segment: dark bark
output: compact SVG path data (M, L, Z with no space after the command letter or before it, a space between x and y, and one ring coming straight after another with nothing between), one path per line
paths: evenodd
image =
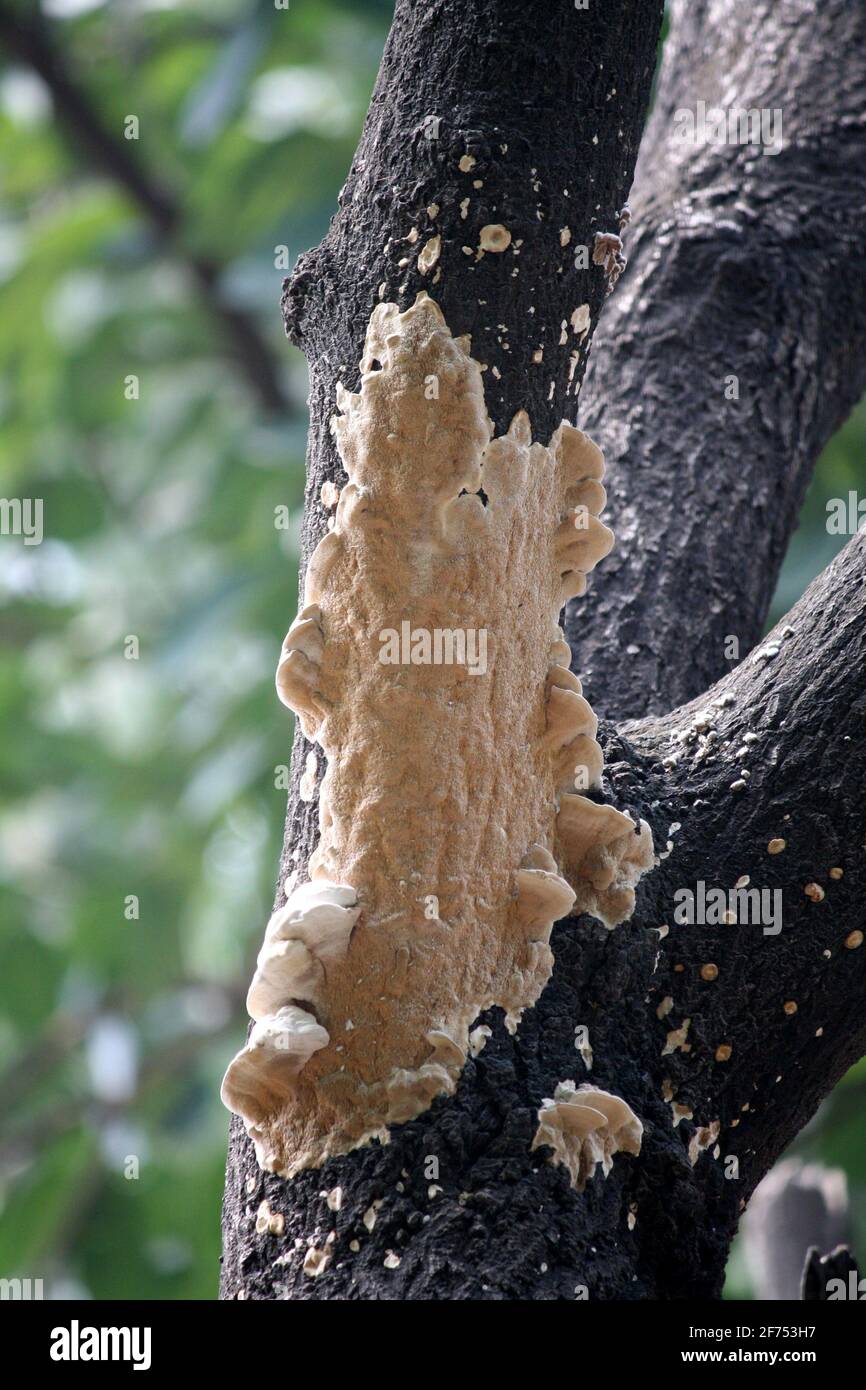
M600 325L582 397L581 424L606 452L609 503L606 517L618 541L593 592L592 614L574 604L566 627L592 707L614 719L664 711L702 692L728 669L724 638L736 635L744 657L762 633L778 572L819 452L866 387L866 143L863 114L866 85L866 7L843 0L756 0L745 7L739 0L675 0L656 102L642 145L635 184L629 267ZM702 101L711 106L780 109L784 148L772 156L749 144L684 149L672 143L673 113ZM725 400L725 379L733 373L739 379L739 400Z
M283 297L287 334L307 354L311 378L307 511L314 513L305 529L306 556L321 537L325 518L316 504L323 480L345 481L329 432L337 379L357 390L357 368L369 316L380 298L406 307L425 289L439 302L453 335L471 333L473 357L489 366L485 379L488 412L501 432L519 407L529 410L535 436L546 441L563 417L574 421L590 336L570 382L571 354L581 343L568 322L574 309L588 302L594 328L608 284L601 267L575 268L575 248L592 244L596 232L614 231L631 182L654 66L661 0L613 1L580 12L568 3L534 7L519 0L475 0L466 6L443 0L422 4L398 3L365 128L331 228L320 246L300 257ZM462 248L477 247L479 230L488 223L504 223L521 252L473 259ZM417 250L437 230L442 236L439 281L416 270ZM459 171L459 160L468 153L477 163L468 173ZM561 247L560 230L569 227L572 241ZM538 346L545 347L541 365L531 359ZM441 210L433 220L425 212L434 203ZM405 240L415 227L419 242ZM559 343L565 320L568 341Z
M326 1299L575 1299L718 1298L731 1236L752 1189L842 1072L866 1047L862 1008L866 951L846 948L864 886L860 795L863 779L864 542L858 538L801 601L775 654L743 662L706 696L708 742L692 731L699 706L603 733L611 798L649 819L663 860L641 884L634 919L611 933L585 918L557 924L554 977L513 1038L494 1009L487 1048L466 1066L457 1094L391 1134L389 1146L363 1149L287 1183L260 1172L239 1123L232 1128L226 1191L223 1297ZM444 276L432 290L454 331L473 333L473 353L502 374L487 377L489 407L499 429L524 405L541 440L575 408L567 368L574 341L557 349L560 323L586 301L595 321L606 290L602 271L560 268L558 228L568 224L575 244L612 229L627 193L660 18L655 3L533 9L501 0L461 8L449 1L428 8L399 3L367 127L334 224L323 245L302 260L284 295L288 331L311 360L311 431L305 557L325 530L317 493L326 478L343 481L327 430L337 377L355 388L362 336L380 284L405 307L429 282L398 262L430 202L440 204ZM681 400L652 399L630 481L613 426L619 416L634 426L636 379L616 337L605 353L623 352L606 392L595 430L613 456L615 496L636 514L618 518L628 562L602 566L579 610L580 651L612 684L611 709L639 714L693 693L688 660L718 675L719 666L694 646L713 632L715 593L743 603L740 577L714 570L722 552L691 521L719 496L715 469L734 495L748 469L765 507L786 430L802 491L808 464L844 403L839 371L821 384L832 405L814 400L793 367L780 389L770 380L749 431L766 418L766 439L748 459L717 444L694 482L688 446L670 459L654 449L675 418L674 441L689 419L684 381L669 368ZM530 1150L541 1100L564 1078L588 1079L625 1097L646 1125L640 1159L622 1157L577 1196L564 1173ZM753 887L783 890L783 931L766 937L759 926L678 927L673 920L673 892L701 881L727 889L748 873ZM663 683L659 663L646 677L661 693L635 700L621 633L633 589L641 593L654 652L678 644ZM499 220L524 239L517 278L503 257L469 262L459 203L471 196L469 229ZM314 842L316 807L291 796L281 879L294 852L303 864ZM772 313L751 323L754 371L768 373L779 323ZM799 352L816 363L834 310L815 301ZM700 381L690 385L695 449L718 424ZM304 1252L336 1231L333 1261L318 1279L302 1274ZM283 1238L255 1234L255 1209L264 1198L287 1222ZM773 516L776 539L742 562L758 583L786 532ZM680 591L686 539L697 554L693 618ZM671 326L656 347L659 373L683 351ZM589 1077L574 1045L576 1024L588 1026L595 1060ZM541 328L554 351L539 382L531 358ZM689 1018L688 1049L662 1056L668 1033ZM439 141L426 141L422 121L442 112ZM468 178L455 169L467 148L479 157ZM789 243L778 248L794 278L800 263ZM343 1207L332 1213L322 1195L339 1184ZM819 904L802 891L813 880L826 890ZM691 1114L672 1124L671 1094ZM297 780L308 749L298 738L294 766ZM720 311L734 314L736 297L728 286ZM509 351L497 339L496 324L509 324ZM786 852L769 857L767 844L786 837ZM648 304L640 321L649 334L656 319ZM680 487L667 486L667 467L679 468ZM362 1217L381 1201L372 1232ZM832 292L816 271L814 295ZM477 211L472 178L484 179ZM429 1159L440 1165L432 1196ZM721 1132L697 1152L716 1120ZM786 422L781 392L793 392ZM638 557L633 529L647 537ZM611 111L612 87L625 106ZM534 223L536 200L548 216Z
M651 995L674 997L673 1026L690 1016L692 1052L667 1059L679 1102L690 1105L702 1123L721 1118L726 1152L740 1155L739 1196L746 1197L842 1074L866 1049L866 1023L862 1007L866 982L866 955L855 934L863 925L862 899L866 874L862 789L866 772L862 732L866 703L866 537L859 535L840 555L756 652L703 698L667 717L625 727L627 761L617 793L624 798L640 757L643 776L660 778L662 823L680 823L669 855L645 882L643 917L669 924ZM676 926L672 915L674 891L699 881L729 889L746 875L750 887L782 891L782 931L774 937L753 926ZM718 979L708 983L700 977L705 962L718 966ZM714 1054L721 1043L733 1049L728 1061L718 1064ZM816 902L804 890L817 883L825 897ZM781 853L768 852L772 840L785 840ZM665 843L656 818L657 848ZM608 770L617 787L618 767Z

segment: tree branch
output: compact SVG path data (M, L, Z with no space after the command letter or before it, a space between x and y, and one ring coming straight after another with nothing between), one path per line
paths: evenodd
M554 928L554 976L513 1037L495 1008L480 1018L492 1031L484 1051L467 1062L455 1095L391 1132L388 1146L361 1149L287 1182L259 1172L238 1122L233 1130L226 1187L224 1297L415 1298L652 1299L719 1297L731 1235L754 1185L866 1043L862 998L866 957L856 937L864 871L862 843L864 611L863 538L858 538L801 601L785 628L697 703L603 734L611 799L650 821L662 862L640 885L635 918L611 933L586 917ZM786 126L792 149L758 159L772 193L766 206L743 150L695 157L695 213L665 164L642 205L634 286L606 326L608 365L594 369L590 427L608 448L624 563L608 561L572 634L599 701L618 712L645 713L690 697L722 668L723 653L703 650L732 629L753 642L814 454L851 396L842 379L842 344L858 358L866 317L860 286L834 302L826 291L843 253L821 244L820 199L842 217L842 247L860 252L862 235L840 189L860 186L864 158L853 123L831 116L847 171L819 194L804 186L828 134L806 128L820 101L811 88ZM289 333L310 355L312 416L305 555L326 529L318 489L343 479L327 428L338 378L351 388L370 307L381 297L407 304L430 283L416 268L417 247L441 227L443 275L433 291L454 331L474 333L473 352L489 365L488 406L500 430L518 406L528 406L537 438L573 409L586 343L571 368L570 307L588 303L593 324L605 292L604 274L560 262L548 231L568 226L578 244L616 226L631 172L615 152L634 143L654 40L648 12L630 4L543 16L507 0L460 9L448 0L427 9L399 4L364 136L331 233L301 261L283 296ZM542 1100L564 1079L587 1080L624 1098L644 1124L640 1159L621 1158L581 1194L531 1145ZM782 894L782 932L765 936L762 924L677 925L674 893L687 886L732 888L748 875L750 887ZM774 16L760 0L766 43L753 102L774 101L771 71L777 55L790 102L800 101L801 65L815 75L810 45L787 27L800 2ZM523 241L517 266L463 256L480 220L514 226ZM316 806L292 795L281 877L306 858L316 841ZM676 54L704 77L695 56L724 6L699 4ZM722 332L743 385L737 416L723 397ZM263 1199L286 1219L283 1239L255 1233L255 1211ZM684 78L668 76L646 166L652 175L655 145ZM308 1241L321 1250L333 1231L333 1259L318 1279L302 1271ZM743 82L747 60L718 42L712 60ZM668 400L672 424L642 417L642 399ZM808 254L803 257L792 227L799 189ZM845 73L840 108L849 112L860 73ZM591 1071L575 1045L578 1026L589 1029ZM853 20L832 3L843 48ZM697 341L700 390L685 365ZM299 738L293 770L297 785L308 747ZM426 139L428 116L443 112L437 140ZM613 92L632 94L627 110L610 111ZM540 209L525 193L538 183L549 201ZM714 233L705 219L717 202L725 214ZM464 152L479 152L472 170L458 170ZM533 358L544 329L543 377ZM321 1195L341 1187L338 1213ZM715 505L725 527L707 536Z
M672 851L646 882L642 910L648 923L668 924L650 994L653 1007L665 997L673 999L665 1030L689 1018L691 1050L669 1056L666 1074L704 1125L719 1119L747 1179L747 1194L844 1072L866 1051L866 972L862 904L866 878L862 792L866 771L862 732L866 708L866 534L857 535L754 654L706 695L669 716L626 727L628 745L652 784L663 788L656 811L657 844L664 841L664 820L681 828L671 834ZM754 925L676 925L675 891L700 883L729 890L746 877L750 890L780 891L782 907L781 930L773 935ZM622 798L632 774L618 766L612 746L611 774ZM708 962L719 970L709 983L700 972ZM718 1046L732 1049L727 1061L716 1060Z
M67 57L61 55L43 18L37 13L25 19L0 2L0 40L14 57L32 67L50 91L62 131L131 198L157 238L189 271L205 310L217 320L234 361L265 410L286 414L288 405L271 351L260 335L253 319L223 298L220 286L220 267L208 257L194 254L183 246L183 209L174 195L139 164L129 144L107 128L79 80L74 75Z
M629 187L647 104L662 13L660 0L609 0L605 6L528 6L521 0L436 0L423 6L399 0L367 122L332 228L321 245L301 258L283 293L287 332L309 357L311 425L303 551L306 560L327 527L319 493L324 483L346 481L328 426L336 406L336 382L355 389L366 325L377 302L392 301L406 309L424 289L439 303L453 334L472 334L472 355L485 365L486 408L500 432L519 408L529 411L534 438L546 441L563 417L573 420L591 334L607 289L606 271L591 259L597 233L615 232ZM371 1298L538 1297L539 1269L560 1242L545 1283L557 1295L574 1297L576 1245L614 1223L622 1172L599 1192L589 1225L576 1238L572 1192L559 1173L529 1150L541 1101L561 1077L574 1074L574 925L562 928L562 984L549 988L550 1009L536 1009L519 1042L505 1030L500 1009L483 1018L494 1033L480 1058L467 1064L456 1098L393 1130L388 1148L364 1148L288 1182L260 1172L240 1123L233 1125L226 1186L224 1297ZM297 791L310 746L297 734L281 879L306 862L318 838L317 807ZM321 1279L302 1273L307 1237L320 1242L339 1225L339 1253ZM255 1233L255 1211L263 1199L286 1219L284 1239ZM503 225L512 237L507 253L478 255L482 227ZM339 1217L323 1204L321 1191L340 1185L345 1196ZM439 256L426 275L418 262L419 252L438 235ZM606 1277L609 1292L631 1278L618 1256ZM563 1046L545 1043L542 1061L539 1028L553 1027ZM437 1159L441 1192L430 1194L429 1157ZM391 1247L402 1252L394 1278L383 1261ZM637 976L641 966L618 957L618 968ZM357 1237L364 1255L342 1258ZM369 1209L383 1200L374 1229L370 1229ZM480 1242L489 1246L479 1273Z
M657 98L638 161L628 270L602 319L582 398L581 424L606 452L609 504L606 518L617 534L617 545L594 581L592 624L574 604L566 627L592 706L613 718L660 712L701 693L727 669L725 638L737 635L744 656L760 637L780 566L818 453L866 387L866 233L861 212L866 196L866 10L845 0L759 0L746 7L734 0L675 0ZM726 108L760 108L781 113L782 151L768 155L754 145L676 145L674 113L698 103ZM725 399L729 376L738 377L739 400Z

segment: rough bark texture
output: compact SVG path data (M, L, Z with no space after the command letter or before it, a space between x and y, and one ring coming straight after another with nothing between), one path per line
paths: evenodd
M835 0L816 6L805 0L759 0L745 7L728 0L678 0L673 9L656 101L641 148L635 185L628 271L601 322L582 396L581 424L606 452L609 520L618 542L595 593L591 624L575 608L567 631L590 701L599 713L618 719L662 711L696 696L729 669L724 639L736 635L743 657L761 635L779 571L818 453L866 388L866 228L862 214L866 192L866 7ZM675 111L712 106L780 111L783 149L771 155L752 144L682 146L673 141ZM726 399L726 378L738 377L739 399Z
M572 621L572 644L592 668L591 692L603 710L652 718L604 732L608 784L617 802L650 820L663 862L641 885L634 920L611 933L584 918L554 928L555 975L513 1038L494 1009L487 1048L467 1064L457 1094L374 1146L286 1182L260 1173L240 1124L233 1125L226 1186L223 1297L336 1299L662 1299L719 1297L730 1239L749 1193L840 1075L866 1048L863 1000L866 949L844 943L858 923L864 885L862 797L866 578L862 537L812 586L775 640L730 672L703 700L658 717L725 669L718 632L756 636L811 462L862 378L863 285L834 284L843 247L863 258L853 212L819 255L818 235L842 216L841 189L866 168L866 137L843 115L864 87L850 50L858 20L839 2L815 12L803 1L750 10L748 40L736 5L691 3L674 11L675 36L658 110L676 109L682 71L709 102L747 49L761 58L742 95L764 105L777 49L793 131L797 110L837 128L839 167L818 188L820 142L740 168L741 151L692 151L666 185L644 184L636 282L652 278L613 323L593 378L593 417L580 420L608 449L615 477L615 521L627 558L601 566ZM472 332L474 355L488 363L488 407L500 430L519 406L528 408L537 438L573 414L585 353L568 380L575 335L559 347L560 325L583 302L596 320L606 288L600 267L580 272L560 249L559 228L570 226L575 245L612 230L627 195L651 74L661 7L631 0L576 9L484 0L465 8L445 0L425 7L399 2L367 126L335 221L323 245L303 259L284 293L288 329L311 361L311 429L305 558L326 526L318 495L324 479L341 482L328 429L337 377L354 389L363 331L379 292L406 307L425 286L441 304L454 332ZM640 1158L621 1156L579 1196L532 1145L539 1104L567 1077L623 1095L645 1125ZM753 887L783 890L783 931L766 937L759 926L676 926L672 893L701 881L727 890L747 874ZM724 404L721 367L698 360L687 381L681 357L713 334L714 360L729 341L741 379L740 411ZM291 796L282 874L314 847L316 807ZM824 56L839 64L839 101L818 119L813 52L825 39L829 13L839 26ZM501 221L523 240L519 258L463 256L484 223ZM438 203L442 275L436 286L414 269L429 203ZM719 184L720 220L664 210L685 198L695 161L697 209ZM282 1237L255 1233L255 1213L263 1199L286 1218ZM302 1273L308 1244L321 1248L333 1231L332 1260L317 1278ZM588 1074L574 1041L577 1025L588 1026L594 1061ZM438 140L426 139L424 120L441 114ZM647 159L664 143L656 116ZM734 50L711 73L726 33ZM785 219L799 197L800 236ZM456 167L467 150L478 162L468 175ZM826 891L820 903L803 893L813 880ZM671 1051L668 1033L681 1029L685 1048ZM297 740L296 782L309 746ZM545 341L542 372L531 355ZM339 1211L324 1200L339 1185Z

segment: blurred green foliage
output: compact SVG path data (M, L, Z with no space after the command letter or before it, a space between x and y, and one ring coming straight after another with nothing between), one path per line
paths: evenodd
M178 3L58 3L45 6L63 68L92 104L104 128L183 211L173 245L162 244L148 215L100 168L32 70L5 52L0 70L0 467L3 495L44 499L44 542L0 537L0 705L4 791L0 816L0 915L3 925L0 1018L1 1178L0 1275L43 1277L48 1287L100 1297L214 1297L218 1276L220 1202L228 1117L217 1097L222 1068L245 1034L244 986L272 900L286 795L274 770L289 761L292 723L272 693L276 655L296 603L305 434L306 367L283 337L278 298L286 260L322 237L349 165L372 86L388 21L387 5L293 0L288 10L242 0ZM218 263L223 298L249 313L274 362L287 407L264 411L189 269L195 254ZM122 141L129 114L139 116L139 140ZM138 637L139 659L126 659L127 637ZM139 898L139 919L125 917L129 895ZM130 376L138 377L138 400L128 398Z
M322 237L350 163L379 60L391 7L371 1L293 0L285 11L261 0L42 0L61 66L111 140L122 141L128 115L138 116L140 136L124 152L179 212L170 240L158 236L152 212L109 175L30 66L7 50L0 60L0 472L3 495L44 499L44 543L0 536L0 716L2 720L0 1058L0 1276L42 1277L53 1296L210 1299L216 1293L227 1116L217 1097L222 1068L245 1033L244 987L272 899L285 800L278 769L289 761L291 726L272 689L276 651L295 608L305 433L306 366L284 340L277 306L285 261ZM824 531L824 501L861 480L866 416L860 411L826 450L780 588L786 607L841 542ZM225 328L196 283L196 258L216 264L221 302L248 315L273 364L285 406L265 410ZM859 1113L832 1102L804 1143L847 1169L862 1192L866 1166Z

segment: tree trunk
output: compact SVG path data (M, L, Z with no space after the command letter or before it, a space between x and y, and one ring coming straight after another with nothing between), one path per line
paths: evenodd
M696 703L665 713L725 671L723 635L739 633L743 657L759 633L777 567L816 453L862 382L866 304L862 275L841 300L835 274L844 257L863 256L862 204L866 138L849 113L863 101L862 19L838 0L815 11L802 0L750 8L762 37L759 91L741 58L743 17L732 3L678 5L638 193L637 263L605 318L604 359L593 368L590 428L611 458L617 548L568 619L568 634L597 709L644 722L605 729L606 791L651 823L661 864L642 881L634 918L611 933L586 916L553 929L554 976L512 1036L498 1008L481 1017L492 1037L464 1069L456 1094L389 1132L391 1138L286 1181L260 1171L240 1122L232 1123L224 1216L223 1297L338 1299L659 1299L719 1297L730 1240L749 1193L837 1078L866 1048L861 1008L866 956L854 939L863 884L864 543L860 537L809 591L780 632ZM470 333L497 433L526 408L537 440L574 417L592 334L617 266L594 264L595 235L619 233L650 90L662 8L658 0L536 7L509 0L399 2L361 143L327 238L300 261L283 294L288 334L309 357L311 417L303 562L327 528L320 487L345 480L329 429L337 381L354 390L365 329L375 303L409 305L427 288L456 334ZM622 1095L644 1122L643 1148L575 1192L565 1170L531 1147L541 1103L567 1077ZM665 124L690 95L777 106L775 80L781 81L794 144L775 157L735 150L669 153ZM748 874L754 887L783 890L783 928L676 925L673 893L701 882L727 890ZM297 732L281 879L308 859L317 839L317 805L298 794L310 744ZM489 223L508 226L520 256L465 255ZM820 112L815 64L835 63L833 112ZM285 1218L282 1234L256 1233L255 1215L262 1201ZM303 1271L308 1246L322 1249L332 1232L331 1260L317 1277ZM440 234L439 276L418 270L417 251ZM835 141L845 167L825 175L822 140ZM728 363L743 383L738 403L724 401ZM591 1072L576 1049L577 1026L589 1028ZM341 1188L339 1210L324 1195Z

